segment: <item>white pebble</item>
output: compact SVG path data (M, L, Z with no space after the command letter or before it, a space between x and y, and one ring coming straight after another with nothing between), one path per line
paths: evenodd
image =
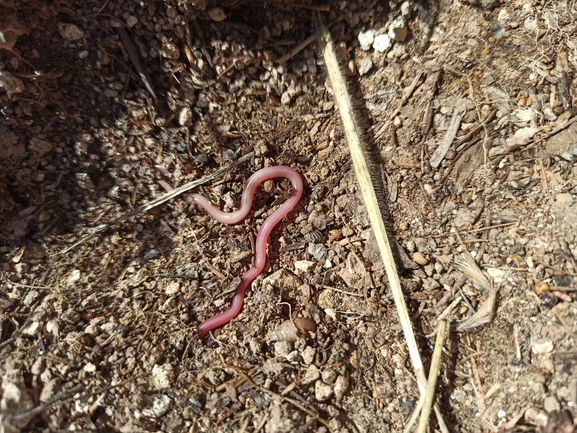
M315 397L317 401L325 401L329 399L333 394L333 387L324 383L320 380L316 380L318 381L315 384Z
M367 30L367 31L359 33L358 38L361 49L365 51L368 51L373 43L374 39L374 31L372 30Z
M390 36L387 34L382 34L380 35L379 35L374 38L373 47L376 50L380 52L384 52L388 50L392 45Z
M373 65L373 64L372 60L368 57L367 57L360 60L358 69L359 75L363 76L369 72Z

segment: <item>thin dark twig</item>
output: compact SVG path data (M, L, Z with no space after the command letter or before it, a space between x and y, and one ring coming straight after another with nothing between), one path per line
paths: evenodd
M254 156L254 152L251 153L247 154L227 166L220 169L211 174L200 179L195 180L179 187L133 210L132 210L112 221L92 228L89 234L60 252L61 255L70 251L103 230L119 223L139 214L143 213L173 198L186 191L206 183L248 160Z

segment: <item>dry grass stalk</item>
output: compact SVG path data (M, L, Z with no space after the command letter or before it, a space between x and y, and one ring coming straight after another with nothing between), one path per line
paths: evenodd
M387 222L383 220L382 209L380 205L381 199L377 195L371 169L371 163L367 158L363 138L363 131L359 124L357 115L338 61L330 33L318 15L317 26L319 33L319 39L327 71L340 115L358 182L384 265L403 331L420 392L425 393L427 381L422 362L403 294L399 277L395 263L394 254L388 236L386 228ZM436 405L435 410L442 431L448 431L438 408Z
M440 369L442 352L447 332L447 322L443 320L439 324L436 340L431 362L431 366L429 372L426 391L424 395L424 401L417 430L417 433L425 433L427 429L429 419L434 399L437 380Z
M204 184L250 159L254 156L254 152L251 152L241 157L227 166L219 169L213 173L200 179L195 180L174 189L153 200L126 213L112 221L95 227L90 229L90 233L60 252L60 254L65 254L103 230L131 218L136 215L141 214L191 189Z

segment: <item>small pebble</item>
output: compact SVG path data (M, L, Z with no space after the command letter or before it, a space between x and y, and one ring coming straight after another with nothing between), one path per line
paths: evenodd
M504 33L503 27L497 22L492 22L489 26L489 31L494 39L497 40L501 39L503 37Z
M394 40L402 42L406 39L408 32L408 27L403 16L401 15L394 19L390 25L389 32L389 37Z
M226 19L227 18L225 13L223 9L219 7L215 7L208 10L208 14L210 18L214 21L222 21Z
M373 43L373 48L378 51L380 52L384 52L388 50L392 45L391 39L389 35L387 34L383 34L376 36Z
M429 260L427 258L422 252L418 251L413 254L412 259L418 264L423 266L428 264Z
M324 401L328 400L333 394L333 387L330 385L326 384L322 381L321 380L317 380L315 384L315 396L316 400L321 402Z
M365 57L360 60L358 68L358 72L361 76L365 75L369 72L373 65L372 61L369 57Z
M531 31L535 30L537 27L537 20L533 18L527 17L529 18L526 18L523 25L526 30Z
M349 384L349 380L347 375L339 375L334 384L334 393L337 401L340 401L348 388Z
M58 23L58 29L61 36L69 41L75 41L84 38L85 34L84 31L74 24L64 23Z
M332 385L335 381L337 377L337 372L334 370L329 368L322 371L321 376L322 379L324 383Z
M374 31L372 30L366 30L368 31L361 32L359 33L358 38L360 46L362 50L367 51L369 50L374 41Z
M184 126L189 126L192 122L193 115L192 114L192 110L188 107L183 107L180 111L178 117L178 121L179 125Z

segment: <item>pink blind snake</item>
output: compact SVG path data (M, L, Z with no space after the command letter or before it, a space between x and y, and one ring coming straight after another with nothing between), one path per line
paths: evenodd
M299 173L290 167L282 166L275 166L258 170L248 180L242 195L240 209L229 213L224 212L211 203L207 198L199 194L191 194L188 199L204 209L219 222L230 224L234 224L244 220L250 211L256 188L265 181L275 178L287 178L292 184L291 196L264 221L257 235L255 246L255 265L243 275L241 284L236 289L230 308L202 322L198 327L198 336L200 340L212 330L229 322L239 314L243 306L245 293L255 278L263 271L266 261L266 250L269 236L274 228L295 206L301 198L303 191L303 182Z

